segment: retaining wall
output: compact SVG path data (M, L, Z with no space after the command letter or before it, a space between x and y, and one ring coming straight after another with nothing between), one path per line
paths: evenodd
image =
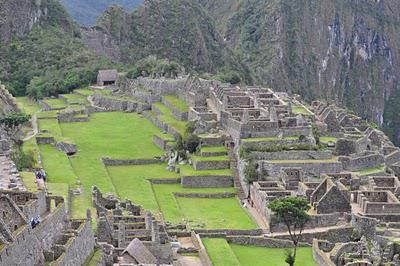
M231 176L183 176L181 180L181 183L182 187L189 188L204 188L223 187L232 187L233 185L233 177Z
M102 160L105 166L113 166L132 165L140 165L157 164L162 163L162 160L160 159L138 159L128 160L130 159L125 160L121 160L105 158L102 158Z
M196 171L201 170L212 170L225 169L230 168L230 162L228 158L227 160L221 161L207 161L193 160L193 167Z

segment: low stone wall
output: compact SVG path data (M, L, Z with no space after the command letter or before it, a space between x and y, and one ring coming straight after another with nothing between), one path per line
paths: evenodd
M164 179L155 179L149 178L151 179L146 179L148 180L153 184L178 184L182 181L181 180L180 178Z
M281 168L293 167L297 167L302 168L305 173L305 175L318 176L322 173L339 173L343 170L341 162L314 162L310 161L309 163L298 163L294 162L282 163L273 163L268 161L264 161L264 168L270 176L279 176Z
M343 216L343 213L332 213L330 214L323 214L315 215L311 216L311 217L310 221L306 223L305 228L308 229L323 227L325 227L336 226L340 221ZM276 219L273 214L270 218L270 224L269 224L271 233L272 232L286 232L287 230L287 226L282 223L278 223L277 224Z
M397 150L391 153L386 156L385 157L385 165L389 166L394 164L400 161L400 150Z
M317 239L314 239L313 242L313 247L312 249L313 253L313 257L317 264L321 266L335 266L335 265L325 253L319 248Z
M260 152L255 151L251 152L251 157L257 160L307 160L314 159L323 160L327 160L332 158L332 152L330 151L293 151L271 152Z
M133 100L128 100L106 97L108 96L97 94L93 96L92 95L91 99L94 105L108 111L134 112L143 112L141 111L146 110L151 109L149 105L138 102L132 99Z
M55 141L54 137L43 137L37 136L36 139L36 143L39 144L51 144L55 143Z
M201 170L212 170L225 169L230 168L230 162L229 160L219 161L205 161L193 160L193 167L196 171Z
M236 194L234 193L229 192L219 193L185 193L175 192L173 193L175 197L190 198L201 198L214 199L231 198L236 196Z
M383 156L379 154L371 154L369 155L361 156L353 158L345 156L341 157L339 157L339 159L342 163L344 169L347 170L352 171L356 171L373 167L379 166L383 164L384 164L385 160Z
M263 140L257 141L253 141L249 142L245 141L241 141L241 144L243 147L251 149L252 147L267 146L285 146L301 144L308 145L315 145L315 143L313 143L311 139L300 140L298 139L281 139L283 140L269 141L261 141Z
M349 226L345 227L342 227L328 230L323 232L319 232L309 233L307 232L302 234L300 241L312 244L314 238L321 240L326 240L333 243L346 242L348 242L352 240L351 238L353 230L353 227ZM290 236L288 235L282 235L278 236L274 236L277 238L290 240Z
M156 117L151 115L151 113L145 112L143 112L142 115L155 125L157 127L163 131L167 132L168 130L168 125L165 123L161 121Z
M168 150L168 144L174 141L166 139L164 139L157 135L153 135L153 143L158 147L164 151Z
M95 241L91 225L91 221L85 221L78 229L76 232L76 236L69 241L67 243L65 247L65 251L56 261L51 263L50 265L59 266L79 265L83 265L86 260L92 253L94 251Z
M231 176L183 176L181 180L181 183L182 187L189 188L204 188L223 187L232 187L233 185L233 177Z
M162 103L170 109L172 110L172 116L176 119L182 121L187 121L188 119L188 112L183 112L181 111L171 103L164 97L162 97Z
M201 262L203 266L211 266L213 265L210 258L209 257L205 247L202 242L199 236L192 232L191 235L192 243L193 243L195 248L198 249L199 257Z
M209 152L201 151L200 154L202 157L206 157L221 156L227 155L227 151L223 151L217 152L219 151L213 152Z
M105 158L102 158L102 160L105 166L113 166L132 165L142 165L155 164L162 163L162 160L160 159L145 159L121 160Z
M226 238L229 243L231 243L241 245L247 245L263 247L276 248L292 248L293 246L293 242L289 240L276 239L272 238L261 237L243 236L227 236ZM307 246L303 244L302 246Z

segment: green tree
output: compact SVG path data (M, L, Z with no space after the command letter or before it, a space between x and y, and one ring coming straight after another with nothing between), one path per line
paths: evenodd
M275 214L279 222L284 223L288 230L291 239L293 243L294 247L293 253L287 254L286 262L291 266L293 266L295 262L297 248L305 225L310 219L310 217L307 212L310 208L308 201L306 199L299 197L287 197L283 198L278 198L269 203L268 206Z
M248 198L250 198L250 185L258 180L258 171L257 173L258 164L256 163L252 160L250 160L248 164L246 166L244 170L244 174L246 183L248 187Z
M6 128L11 129L12 129L29 121L31 116L21 112L8 112L4 117L0 118L0 124L4 125Z

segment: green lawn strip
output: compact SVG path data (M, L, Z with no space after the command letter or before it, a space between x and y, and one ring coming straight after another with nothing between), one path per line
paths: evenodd
M30 100L26 97L17 97L16 100L19 108L26 113L32 115L36 113L41 109L40 105L36 102Z
M201 152L226 152L227 154L227 150L226 147L222 146L217 146L213 147L201 147Z
M191 158L196 161L228 161L230 160L228 156L218 156L206 157L196 156L192 156Z
M187 122L183 121L180 121L176 119L172 116L172 111L162 103L158 102L153 104L163 113L161 114L163 115L159 116L160 120L168 124L174 128L179 134L183 136L184 135L186 130L186 126Z
M172 142L176 140L175 139L173 135L165 133L160 132L155 134L153 134L164 140Z
M91 256L88 258L87 259L83 265L84 266L95 266L99 265L100 262L102 258L102 250L100 248L96 248Z
M36 192L38 191L38 187L37 187L35 174L32 172L20 172L20 175L22 179L24 185L28 192Z
M36 139L34 137L23 143L23 148L22 148L25 153L32 154L35 160L35 163L34 168L39 168L39 156L40 152L38 147L36 143Z
M122 166L107 167L107 169L114 185L118 195L122 200L127 199L131 199L136 204L142 205L146 209L154 211L158 211L158 205L152 191L151 184L147 179L154 179L179 178L178 174L166 170L167 164L152 164L150 165Z
M93 216L92 222L94 226L96 223L96 210L93 206L92 204L91 191L83 191L82 194L78 195L73 195L71 201L71 214L72 218L77 219L82 219L86 217L86 213L88 208L91 210L92 218Z
M232 173L230 169L209 170L200 170L198 171L194 170L192 166L190 165L179 165L176 167L179 167L181 176L209 176L213 175L218 176L232 176Z
M107 95L111 95L112 91L111 89L96 90L90 89L76 89L78 90L74 90L74 92L81 95L88 96L98 94Z
M61 108L66 108L67 106L67 105L65 100L60 98L56 98L58 99L46 99L42 101L47 104L48 104L50 108L58 109Z
M177 200L173 194L174 192L187 193L216 193L231 192L235 192L235 188L184 188L179 184L153 184L152 186L157 202L159 205L159 209L162 213L165 220L175 224L182 222L185 216L181 211L179 206ZM193 206L201 206L197 204Z
M68 104L83 104L83 105L87 103L87 99L86 96L74 93L70 93L72 94L63 94L62 96L66 99Z
M278 248L269 248L253 246L246 246L233 244L229 244L232 250L236 257L243 266L279 266L286 265L285 260L285 256L288 249ZM311 247L298 247L297 252L295 266L317 266L318 264L314 261ZM218 266L217 264L214 265Z
M38 112L37 114L37 118L40 119L46 118L51 119L56 119L59 112L60 111L53 110L55 111L50 111Z
M304 106L298 105L297 106L293 106L292 108L292 112L295 114L300 114L309 115L311 114Z
M68 191L69 187L68 184L62 183L54 183L50 182L46 184L46 185L48 192L52 194L53 195L62 196L64 199L66 203L67 201L68 195Z
M335 137L331 137L326 136L318 138L320 139L320 142L325 143L331 142L335 142L336 144L337 138Z
M241 264L233 251L230 246L227 242L226 239L218 238L203 238L201 239L206 249L208 254L214 266L241 266ZM268 264L264 264L264 265L268 265L269 266Z
M242 207L240 206L239 201L236 197L230 198L214 199L192 198L177 197L178 204L179 204L183 214L188 221L191 228L223 229L256 229L257 227L255 223ZM200 206L202 207L195 207Z
M72 185L76 185L77 177L72 168L67 156L62 152L57 150L55 147L49 144L40 144L39 147L43 166L47 174L48 182L59 183L63 183Z
M52 136L57 140L62 140L63 138L60 126L57 120L58 119L39 119L38 121L38 125L40 132L44 131L48 131L48 133L43 133L45 134L43 135L48 134Z
M378 173L383 172L385 171L385 167L384 165L380 165L382 166L373 167L365 169L358 171L354 171L354 173L361 175L366 175Z
M124 101L132 102L133 103L137 103L138 101L134 98L127 96L110 95L104 95L104 98L115 100Z
M186 103L186 102L178 98L177 96L173 95L166 95L168 96L164 96L165 100L167 101L174 106L180 111L183 112L187 112L189 111L189 107Z
M243 139L240 141L245 142L276 142L280 140L278 137L262 137L258 138L251 138ZM286 140L288 141L291 140L297 140L300 138L297 136L290 136L282 138L282 140Z

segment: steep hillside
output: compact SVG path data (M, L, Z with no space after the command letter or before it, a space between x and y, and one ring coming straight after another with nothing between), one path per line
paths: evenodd
M246 66L240 63L237 57L225 45L219 33L216 29L213 21L207 13L196 1L188 0L146 0L143 5L133 12L128 13L121 8L116 6L110 7L98 20L96 28L84 29L82 33L88 46L100 53L108 55L127 63L133 63L150 55L154 55L160 58L166 58L178 61L182 65L189 71L206 72L214 73L226 69L233 69L239 72L250 82L251 76Z
M64 93L95 80L98 68L110 65L108 61L85 48L80 38L79 27L73 23L71 19L60 3L56 0L28 1L36 4L17 6L20 1L12 0L0 1L0 11L7 14L0 22L0 29L3 37L0 41L0 79L14 95L23 95L28 94L33 97L39 98L60 93ZM12 10L18 10L17 16L12 16Z
M143 2L143 0L61 0L62 4L66 7L68 11L71 15L79 24L88 26L91 25L95 25L97 17L101 14L111 5L115 4L120 6L127 10L131 11L137 6Z
M395 0L377 1L366 1L330 0L314 1L304 0L294 1L272 0L251 0L247 1L233 0L220 1L212 0L198 0L214 18L219 19L221 25L226 25L220 29L228 45L256 72L258 77L267 85L304 95L309 99L322 98L347 106L364 118L379 123L396 142L400 145L400 124L398 120L398 103L400 103L400 92L398 92L400 37L400 2ZM236 7L228 9L233 12L226 12L226 7Z

